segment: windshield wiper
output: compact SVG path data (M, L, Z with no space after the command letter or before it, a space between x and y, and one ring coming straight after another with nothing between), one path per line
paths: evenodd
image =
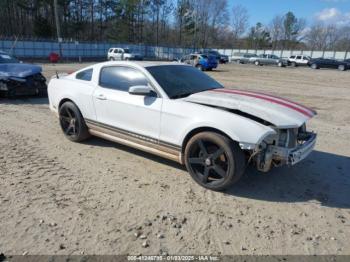
M193 94L199 93L211 90L223 88L224 87L214 87L216 88L211 88L195 92L189 93L185 93L172 96L171 99L176 99L183 98L189 96Z

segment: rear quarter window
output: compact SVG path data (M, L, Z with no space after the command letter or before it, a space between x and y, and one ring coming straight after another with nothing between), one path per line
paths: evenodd
M76 79L82 80L85 81L91 81L92 77L93 69L91 68L92 69L88 69L80 72L76 74Z

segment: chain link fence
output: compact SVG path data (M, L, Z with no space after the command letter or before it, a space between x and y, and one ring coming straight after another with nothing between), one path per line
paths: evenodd
M105 42L93 43L72 41L59 43L57 41L43 40L15 40L9 39L1 40L0 38L0 49L22 59L47 59L51 52L60 53L60 48L61 48L63 59L70 61L77 60L81 61L88 60L103 60L107 59L107 52L109 48L114 47L129 48L132 52L139 53L147 59L158 60L170 60L179 59L184 55L194 52L196 50L189 48L179 48L155 46L140 44L136 45L134 44L112 43ZM307 55L313 58L321 57L328 58L332 58L341 60L350 58L350 52L338 51L301 50L265 50L243 49L210 49L219 51L222 54L228 55L230 57L235 53L269 54L274 54L281 57L288 57L292 55Z

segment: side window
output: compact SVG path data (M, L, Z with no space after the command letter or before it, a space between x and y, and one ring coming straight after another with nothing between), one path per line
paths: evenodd
M295 59L295 56L291 56L290 59Z
M118 53L118 49L114 49L114 53Z
M197 58L197 56L195 55L191 55L190 59L193 60Z
M93 69L91 68L92 69L88 69L80 72L76 74L76 79L87 81L91 81L92 77Z
M115 89L116 90L128 92L129 87L139 85L147 85L149 80L145 77L143 73L135 69L127 67L115 66L117 67L105 67L101 69L99 85L105 88Z
M297 56L296 59L302 59L302 56Z

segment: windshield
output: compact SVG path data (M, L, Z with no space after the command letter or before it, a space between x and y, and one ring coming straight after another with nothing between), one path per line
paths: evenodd
M156 66L146 67L146 68L159 84L163 89L170 99L174 99L188 96L195 93L201 92L212 89L223 88L223 86L219 83L204 73L193 67L184 65L167 65L163 66Z
M15 58L5 53L0 53L0 63L19 63L19 61Z

